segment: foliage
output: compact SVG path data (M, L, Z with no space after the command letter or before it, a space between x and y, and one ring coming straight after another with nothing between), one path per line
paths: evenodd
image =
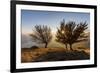
M52 37L51 31L50 27L45 26L43 25L44 26L38 25L35 26L35 31L34 29L32 34L29 35L32 37L33 41L38 42L36 43L41 43L45 44L45 48L47 48L48 43L51 41Z
M60 28L58 28L56 36L56 41L61 43L65 44L65 45L67 49L67 44L71 45L70 46L70 49L73 50L72 47L73 44L77 42L83 41L85 39L81 39L84 37L85 38L83 34L84 32L88 27L86 26L89 25L85 22L81 22L78 24L77 25L74 21L70 21L66 23L65 23L64 19L60 24Z

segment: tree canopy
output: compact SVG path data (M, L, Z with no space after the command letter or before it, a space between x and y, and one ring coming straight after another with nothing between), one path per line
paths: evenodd
M38 42L36 43L41 43L45 44L45 48L47 48L48 43L51 41L52 37L51 31L50 27L48 27L45 25L46 26L42 25L36 25L34 29L33 28L33 33L29 35L32 37L33 41Z
M64 19L60 24L60 26L57 31L56 36L56 41L62 43L63 45L64 43L67 49L67 45L69 44L70 45L70 49L73 50L72 48L72 44L76 43L77 42L83 41L85 39L81 39L85 36L81 34L85 33L83 32L88 28L87 25L89 25L85 22L81 22L77 24L73 21L71 21L67 22L66 24Z

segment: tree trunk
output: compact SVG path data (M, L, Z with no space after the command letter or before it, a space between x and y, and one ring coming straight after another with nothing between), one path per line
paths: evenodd
M48 43L45 43L45 48L47 48Z
M66 54L68 50L67 45L66 43L65 45L66 49L65 47Z
M72 50L73 52L72 45L73 44L70 44L70 50Z
M66 48L66 51L68 49L67 46L67 44L65 44Z

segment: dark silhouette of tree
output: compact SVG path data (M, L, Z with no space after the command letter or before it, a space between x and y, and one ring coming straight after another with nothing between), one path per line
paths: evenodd
M38 25L37 24L33 30L33 33L29 35L32 37L33 41L38 42L36 43L41 43L45 44L45 48L47 48L47 46L51 40L52 38L51 30L49 26L48 28L45 24L45 26L43 25L44 26Z
M60 24L60 28L57 28L56 39L56 41L61 43L65 45L67 51L67 43L68 45L67 40L67 35L68 33L65 28L65 21L63 20Z
M85 21L84 23L82 22L78 24L74 23L76 22L70 21L67 23L66 24L64 20L60 23L60 27L57 32L56 37L56 41L62 43L66 45L69 44L71 50L73 50L72 47L73 44L81 41L85 40L85 38L83 34L84 32L88 27L86 26L88 25ZM67 49L67 46L66 47Z

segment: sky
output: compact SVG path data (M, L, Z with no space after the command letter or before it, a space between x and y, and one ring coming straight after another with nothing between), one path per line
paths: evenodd
M52 32L56 33L55 32L57 31L57 27L61 26L60 25L60 23L64 18L65 22L71 21L75 21L76 23L85 22L86 21L89 25L88 24L88 28L90 24L90 14L88 13L84 13L80 12L82 13L76 12L63 12L49 11L41 11L37 10L39 11L33 10L21 10L21 21L22 29L22 33L27 34L27 33L31 33L33 28L34 28L35 25L46 25L52 29ZM89 30L89 28L87 29Z
M61 20L62 22L64 18L65 22L74 21L77 23L84 22L86 21L88 24L88 29L87 29L89 32L90 20L90 14L88 13L84 13L80 12L82 13L76 12L62 12L48 11L44 11L28 10L21 10L21 24L22 28L21 26L22 30L22 39L21 43L22 41L22 47L21 45L22 49L24 47L30 47L34 45L41 47L45 47L44 46L40 44L36 44L38 43L32 41L31 37L28 35L30 34L34 31L31 30L34 29L35 24L36 25L46 25L51 28L53 36L53 38L51 42L49 43L48 47L64 47L63 45L55 41L55 34L57 30L57 28L59 28ZM81 43L82 46L90 45L88 45L89 41Z

